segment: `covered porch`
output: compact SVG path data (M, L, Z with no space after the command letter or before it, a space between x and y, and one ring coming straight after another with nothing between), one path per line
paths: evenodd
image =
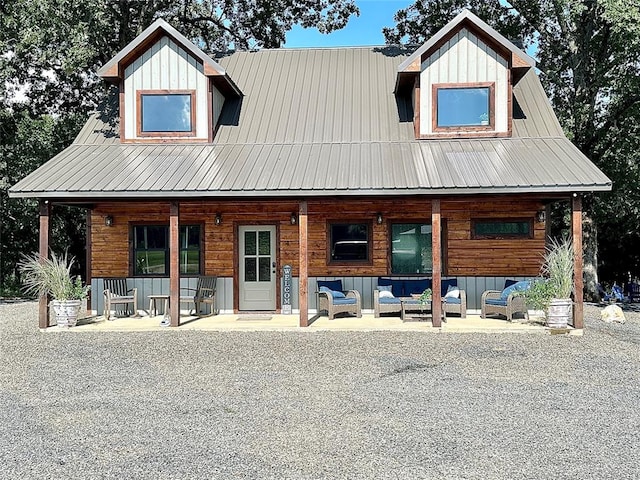
M222 314L204 317L196 317L183 314L180 319L180 328L174 329L161 326L162 315L137 318L126 317L108 321L102 316L87 317L78 321L78 325L71 330L81 332L129 332L152 331L182 331L186 330L227 332L236 331L305 331L309 332L332 331L403 331L441 333L511 333L550 334L550 329L546 328L542 318L531 315L528 322L511 322L498 318L480 318L479 312L468 314L466 318L449 317L436 328L430 320L414 317L403 322L399 317L391 316L375 318L373 313L364 313L361 318L349 317L340 317L330 320L325 316L310 314L308 328L300 328L298 315L268 314ZM582 329L570 328L565 334L582 335ZM47 327L44 331L51 332L62 331L57 327Z

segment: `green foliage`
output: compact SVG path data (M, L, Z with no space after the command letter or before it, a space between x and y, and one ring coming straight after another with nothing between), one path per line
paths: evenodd
M426 288L422 293L418 299L420 303L424 305L424 304L431 301L432 297L432 289L430 288Z
M496 0L419 0L395 14L396 27L383 29L387 43L422 43L442 27L464 8L468 8L507 38L521 40L525 47L533 45L542 81L568 138L614 182L612 193L584 196L584 211L594 222L593 234L585 237L585 284L595 289L595 267L601 267L607 278L625 280L629 272L634 276L640 276L640 254L634 246L640 242L637 220L640 212L640 3L617 0L512 0L507 3Z
M57 300L81 300L86 298L90 287L83 285L82 280L79 276L73 277L71 273L71 268L74 261L74 257L69 257L66 252L61 256L51 252L51 258L43 258L37 253L23 256L18 268L22 271L25 294L37 296L50 295Z
M71 143L86 120L88 112L96 107L109 87L95 75L96 71L159 17L164 19L208 52L265 47L278 47L284 42L286 32L296 24L318 28L323 34L344 27L351 15L359 15L353 0L202 0L113 1L107 0L14 0L0 3L0 85L0 292L19 284L21 273L17 266L21 252L37 250L38 226L37 202L30 199L8 199L7 189L44 163ZM54 250L67 248L80 262L72 267L76 271L83 271L85 236L84 209L55 206L51 218L51 243Z
M533 282L530 288L522 293L526 297L528 305L536 309L547 311L550 303L552 299L565 299L570 298L573 290L574 282L574 250L570 239L566 237L561 240L555 239L551 240L545 251L541 272L542 277Z

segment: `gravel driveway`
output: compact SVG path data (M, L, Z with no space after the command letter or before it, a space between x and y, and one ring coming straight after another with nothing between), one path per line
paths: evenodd
M38 332L36 303L0 304L0 479L101 479L273 478L304 479L334 478L570 479L640 478L640 314L628 314L625 325L606 325L595 319L598 309L589 306L584 337L517 334L444 334L405 332L227 332L163 331L132 333Z

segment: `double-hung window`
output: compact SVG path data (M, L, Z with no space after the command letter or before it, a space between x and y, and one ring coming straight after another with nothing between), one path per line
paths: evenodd
M165 225L138 225L133 227L133 257L134 261L133 270L135 276L165 276L169 274L169 228ZM179 254L180 274L196 275L200 274L201 256L201 229L199 225L180 226L179 239L180 249Z

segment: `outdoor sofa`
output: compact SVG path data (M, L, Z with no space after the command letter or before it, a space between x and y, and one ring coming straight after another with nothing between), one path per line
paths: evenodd
M374 291L374 317L378 318L383 313L401 313L401 298L406 298L410 297L414 294L421 294L426 288L432 288L432 279L428 278L420 279L397 279L378 277L378 287ZM457 287L457 278L443 279L441 282L441 290L444 301L443 307L446 314L454 313L459 314L462 318L466 317L467 302L465 291ZM382 291L390 291L391 295L382 293ZM416 305L419 300L415 300Z

